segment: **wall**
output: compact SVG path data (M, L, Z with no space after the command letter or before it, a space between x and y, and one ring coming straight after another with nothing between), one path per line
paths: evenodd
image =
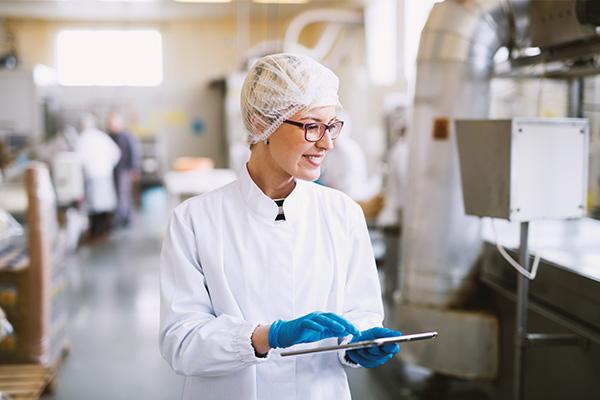
M136 133L140 135L156 135L164 145L166 161L170 164L178 156L205 156L214 158L218 167L226 167L225 144L223 133L221 90L210 85L211 81L222 78L239 67L242 52L237 47L236 22L232 17L213 20L181 21L145 23L47 21L22 19L9 21L9 27L16 37L19 55L23 66L30 69L36 64L55 65L54 53L54 38L61 29L146 28L157 29L162 33L164 61L164 80L162 86L151 88L129 87L57 87L52 91L59 100L69 120L75 123L81 110L91 110L102 116L113 107L121 109L130 121ZM264 38L265 33L276 34L281 27L259 20L252 23L248 44L253 45ZM196 119L200 119L205 127L203 135L194 134L190 124Z
M223 105L220 89L210 87L210 82L224 77L240 68L241 61L251 48L266 40L282 39L290 17L264 12L189 21L125 22L94 22L50 21L31 19L11 19L7 23L16 37L19 54L24 65L29 68L39 63L54 66L54 38L61 29L86 28L147 28L158 29L163 37L164 67L164 82L159 88L105 87L88 88L76 87L59 87L54 91L73 123L80 111L88 109L103 114L113 107L119 107L131 121L137 135L156 135L163 145L164 159L169 165L178 156L206 156L214 158L218 167L227 166L226 144L222 114ZM324 62L340 76L340 97L342 103L353 119L353 136L365 150L370 174L377 172L386 154L385 133L383 129L383 112L385 97L391 92L406 91L405 77L400 77L398 84L391 87L375 87L370 83L366 69L363 26L343 29L343 35L337 42L331 57ZM314 24L304 30L300 40L307 46L314 45L323 29L323 24ZM194 135L191 124L194 119L201 119L206 130L200 135ZM399 20L402 20L403 7L399 7Z

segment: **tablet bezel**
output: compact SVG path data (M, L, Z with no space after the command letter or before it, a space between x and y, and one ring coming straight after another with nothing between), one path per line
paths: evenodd
M352 350L379 346L390 343L401 343L405 342L423 340L435 338L438 334L437 332L423 332L425 333L420 333L390 337L379 338L375 339L351 343L318 347L306 349L280 352L281 357L293 356L307 354L319 353L343 350Z

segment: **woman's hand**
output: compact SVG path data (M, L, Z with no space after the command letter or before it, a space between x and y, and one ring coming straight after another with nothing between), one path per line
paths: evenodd
M367 368L374 368L382 365L388 361L401 349L397 343L391 343L380 346L346 351L346 356L353 362ZM400 336L401 332L379 327L375 327L365 331L354 337L350 343L386 337Z
M268 352L270 348L268 341L268 333L271 325L259 325L252 334L251 339L252 345L254 349L255 353L257 357L265 357Z
M358 335L359 331L349 322L340 316L332 313L313 312L297 319L289 321L276 320L270 327L268 335L268 344L273 348L285 348L296 344L313 342L332 337L344 337L348 335Z

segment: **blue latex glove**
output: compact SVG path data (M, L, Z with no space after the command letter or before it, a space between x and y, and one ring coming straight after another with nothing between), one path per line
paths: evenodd
M363 349L350 350L346 352L346 356L353 362L367 368L374 368L382 365L388 361L401 349L397 343L392 343ZM379 327L375 327L361 332L359 335L353 337L350 343L386 337L400 336L401 332Z
M313 312L297 319L289 321L276 320L271 326L268 335L268 341L271 348L285 348L296 344L313 342L332 337L344 337L348 335L358 335L359 331L349 322L340 316L332 313Z

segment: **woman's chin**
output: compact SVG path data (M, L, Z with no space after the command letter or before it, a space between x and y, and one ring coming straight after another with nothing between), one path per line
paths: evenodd
M296 178L308 181L313 181L317 180L320 176L320 168L312 168L310 169L303 169L299 170L295 176L296 176Z

